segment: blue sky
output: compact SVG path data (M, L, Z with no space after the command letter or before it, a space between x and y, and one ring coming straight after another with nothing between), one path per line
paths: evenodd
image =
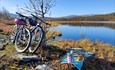
M115 12L115 0L56 0L56 2L55 6L51 8L51 14L46 15L48 16L55 17L59 17L71 15L85 15L100 14L104 14L108 13ZM14 13L18 10L16 6L24 7L25 5L28 0L0 0L0 4L1 8L3 6L8 10L10 11L8 12Z

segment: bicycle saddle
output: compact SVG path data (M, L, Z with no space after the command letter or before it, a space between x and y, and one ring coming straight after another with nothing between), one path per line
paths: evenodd
M16 18L14 21L17 25L25 25L26 24L25 20Z
M32 18L28 18L29 24L33 26L36 26L37 25L37 21L33 20Z

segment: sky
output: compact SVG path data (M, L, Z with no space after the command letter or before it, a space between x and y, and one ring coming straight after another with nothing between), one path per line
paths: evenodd
M46 16L55 17L59 17L73 15L90 15L99 14L103 14L115 12L115 0L55 0L55 6L52 7L50 11ZM4 7L3 6L11 13L16 13L14 12L18 11L17 6L22 7L24 7L28 0L0 0L0 7Z

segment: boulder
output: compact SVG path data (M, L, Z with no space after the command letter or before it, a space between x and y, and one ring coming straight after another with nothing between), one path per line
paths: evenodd
M39 70L54 70L52 69L48 66L49 65L43 64L41 65L36 66L36 68L34 69Z
M36 60L37 61L41 60L39 59L41 58L36 55L29 55L22 53L19 53L15 54L14 58L17 58L24 62L35 61Z

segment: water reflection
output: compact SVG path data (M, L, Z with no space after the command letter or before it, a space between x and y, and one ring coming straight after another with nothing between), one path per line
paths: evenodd
M91 26L78 26L64 25L59 25L61 26L54 27L53 30L56 30L62 32L62 34L61 38L63 39L76 40L85 39L89 39L93 41L98 41L96 40L101 41L108 44L115 45L115 29L105 27L99 26L101 27Z

